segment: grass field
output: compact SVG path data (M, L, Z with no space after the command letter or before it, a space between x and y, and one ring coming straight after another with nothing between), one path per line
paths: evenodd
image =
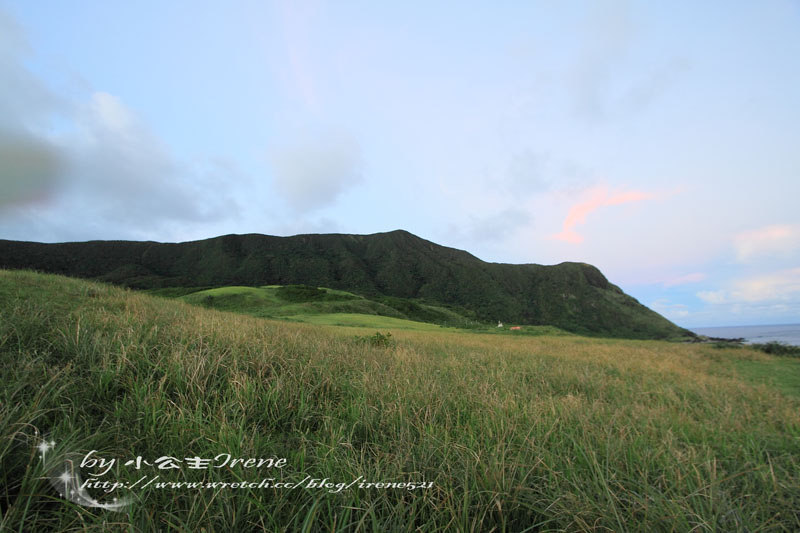
M272 285L259 287L231 286L208 289L171 288L145 291L153 295L179 299L185 302L210 308L265 318L272 318L321 325L356 327L391 328L425 331L438 331L442 329L466 328L473 332L483 333L525 335L568 335L568 333L552 326L526 326L520 331L510 331L508 327L500 329L491 325L478 323L446 308L397 298L389 299L397 308L347 292L328 288L318 288L321 298L311 299L300 296L288 299L281 294L288 286ZM411 320L398 309L405 308L411 316L417 316L420 320ZM427 318L432 321L426 321L421 318Z
M391 326L391 343L364 342L389 324L366 323L364 328L283 322L225 312L84 281L32 273L0 271L0 530L5 531L703 531L800 531L800 360L772 356L748 348L716 349L712 345L588 338L570 335L513 335L477 334L434 327L427 331ZM120 513L61 498L56 478L70 452L78 462L94 449L97 457L120 459L101 480L139 484L133 490L90 488L91 497L109 503L115 496L133 499ZM286 459L284 468L230 466L189 469L187 459L224 457ZM266 478L298 487L197 488L144 485L158 475L157 483L260 482ZM183 461L181 468L161 470L155 464L123 465L139 456L152 463L164 455ZM360 486L369 482L416 483L415 488ZM43 440L55 442L43 462L36 447ZM310 488L309 482L328 478L331 488ZM322 323L348 319L315 315ZM336 483L357 483L337 491Z
M326 319L315 315L358 315L393 318L425 324L417 324L414 328L430 329L427 325L434 323L438 325L453 325L475 327L479 324L449 309L399 298L387 298L386 303L370 299L344 291L327 288L315 288L303 286L288 286L273 285L258 287L231 286L208 289L155 289L147 292L153 295L179 299L188 303L225 311L231 311L264 318L287 318L293 321L302 321L312 323L326 323ZM391 321L376 319L375 324L396 324ZM367 318L361 318L356 323L361 325ZM406 324L406 329L413 326ZM353 323L352 319L346 325Z
M386 328L421 331L441 331L454 328L446 328L433 324L396 318L377 315L372 315L352 313L328 313L324 314L293 315L286 318L290 320L320 325L386 329Z

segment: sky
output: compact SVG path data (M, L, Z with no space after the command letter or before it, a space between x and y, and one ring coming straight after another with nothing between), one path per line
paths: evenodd
M489 262L554 264L578 260L598 266L613 284L683 327L800 323L800 3L796 0L677 2L621 1L372 2L338 1L5 1L0 2L0 238L44 242L124 239L181 242L227 234L372 233L404 229L439 244L462 249Z

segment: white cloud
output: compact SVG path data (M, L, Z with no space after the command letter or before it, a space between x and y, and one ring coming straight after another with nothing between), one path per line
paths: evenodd
M166 145L118 98L108 93L95 92L86 103L63 108L63 114L69 117L73 128L54 142L18 127L0 134L0 156L4 163L0 172L0 186L3 192L0 207L6 207L0 228L8 237L25 232L30 238L49 239L55 234L77 238L140 238L155 231L165 239L169 227L182 222L202 223L216 221L233 216L239 211L230 194L231 186L227 181L237 174L214 163L202 163L196 167L177 160ZM34 218L37 224L30 231L26 229Z
M729 288L712 291L701 291L695 294L706 303L715 304L761 304L770 303L777 304L781 302L795 302L800 300L800 268L794 268L746 278L734 281Z
M82 134L71 140L67 150L71 160L67 170L69 181L64 193L73 210L80 209L106 222L117 222L141 229L157 229L165 223L177 221L198 222L217 220L237 211L230 195L231 186L226 181L231 178L218 174L231 170L216 168L211 164L204 164L198 169L176 159L162 140L146 126L134 111L129 108L116 96L103 92L95 92L87 104L81 107L77 121Z
M0 132L0 192L0 208L12 207L46 199L57 183L59 170L63 164L61 155L57 147L42 139L19 132Z
M687 305L673 303L666 299L658 299L650 304L650 308L669 319L676 320L686 318L690 313Z
M47 85L26 67L24 61L29 52L24 35L15 22L0 10L0 92L0 221L3 237L48 240L99 238L139 238L156 234L164 239L175 225L216 221L233 216L239 211L232 200L230 179L237 173L212 163L189 163L177 160L167 145L117 96L99 90L87 96L85 101L69 101L53 96Z
M46 127L53 114L63 110L64 102L27 69L24 64L31 54L30 47L25 34L16 22L7 14L0 9L0 80L0 130L30 133L32 129Z
M58 170L63 160L58 148L41 134L52 116L60 110L63 103L23 65L30 53L29 45L22 30L10 16L0 10L0 107L0 209L6 209L42 200L51 194L58 181Z
M786 301L800 298L800 268L795 268L750 278L736 282L732 298L738 301L753 302Z
M716 291L700 291L696 293L696 296L706 303L713 304L719 304L726 303L728 299L726 291L722 290L718 290Z
M469 242L504 241L514 236L520 228L531 222L531 218L528 213L520 209L510 208L484 216L469 215L467 220L462 226L450 225L451 238L458 240L465 239Z
M92 96L89 106L90 114L94 122L106 130L117 135L126 137L135 136L137 132L142 130L133 112L126 107L118 98L110 94L103 92L96 92Z
M696 272L691 273L669 279L662 283L664 287L669 287L678 286L691 283L697 283L707 279L706 273Z
M530 150L525 150L511 155L506 175L499 180L509 194L515 198L549 190L552 186L552 170L548 167L552 166L552 156L546 153L537 153Z
M272 148L269 155L274 174L274 184L295 211L303 213L313 211L334 203L339 196L347 190L362 181L360 148L357 142L350 136L342 132L329 131L324 133L307 133L286 145Z
M630 68L639 49L646 45L647 35L642 31L646 22L641 16L641 6L632 3L628 0L602 0L591 3L592 9L586 19L580 34L583 38L581 49L571 73L571 82L575 111L581 118L595 120L635 114L646 109L691 70L691 64L686 57L678 55L660 57L658 53L648 57L647 68L634 72Z
M619 63L629 50L634 33L634 27L629 3L625 0L609 0L595 4L594 8L586 20L586 27L582 33L585 37L580 58L574 69L572 87L578 113L587 118L596 118L604 116L610 83Z

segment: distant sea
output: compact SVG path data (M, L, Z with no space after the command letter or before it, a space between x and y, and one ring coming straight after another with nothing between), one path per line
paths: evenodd
M776 341L788 344L800 346L800 324L789 324L783 325L743 326L719 327L688 328L692 331L698 334L710 337L729 338L743 338L749 343L764 343L772 341Z

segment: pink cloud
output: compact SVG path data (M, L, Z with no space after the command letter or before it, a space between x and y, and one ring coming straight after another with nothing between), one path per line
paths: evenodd
M655 198L657 194L640 191L631 191L611 193L607 186L602 185L588 190L586 194L587 199L575 204L570 208L564 221L561 232L551 237L555 239L574 244L582 243L584 238L574 230L574 227L585 222L587 216L601 207L621 205L628 203L633 203Z
M744 232L735 236L734 242L738 262L746 262L763 257L789 254L800 248L800 225L784 225L772 225Z

